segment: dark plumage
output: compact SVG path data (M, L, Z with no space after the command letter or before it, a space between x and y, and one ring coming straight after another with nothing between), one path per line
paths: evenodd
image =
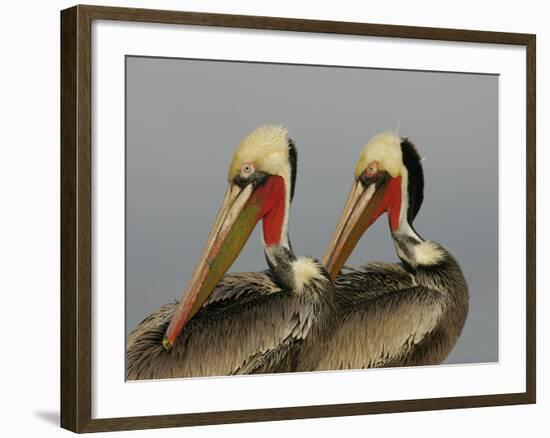
M226 275L202 309L189 322L169 352L163 348L161 342L177 303L165 305L145 319L128 337L127 356L127 380L184 377L219 376L241 374L287 372L298 369L314 369L319 361L330 329L333 314L332 287L327 275L306 284L300 294L282 289L275 284L269 271L257 273L238 273Z
M329 345L327 354L321 362L318 369L326 370L425 365L439 364L445 359L454 346L460 334L468 312L468 297L467 286L458 263L449 253L441 248L445 254L437 265L420 267L411 272L405 264L372 263L358 269L345 268L336 280L336 298L338 318L338 327Z

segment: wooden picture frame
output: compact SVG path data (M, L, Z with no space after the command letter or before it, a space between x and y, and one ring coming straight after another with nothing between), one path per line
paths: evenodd
M536 35L525 34L312 20L105 7L80 5L61 11L61 426L75 432L89 432L265 421L387 413L536 403L536 283L536 246L536 188L535 143L536 79L535 75ZM92 418L92 241L92 155L91 151L92 111L91 73L92 67L92 24L93 20L105 20L300 32L395 38L524 46L526 50L526 162L527 166L526 219L527 226L526 245L526 391L518 393L308 406L116 418Z

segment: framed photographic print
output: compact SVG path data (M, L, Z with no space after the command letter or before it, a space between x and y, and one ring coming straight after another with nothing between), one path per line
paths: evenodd
M135 429L535 403L535 35L404 26L88 6L76 6L61 12L61 427L77 432Z

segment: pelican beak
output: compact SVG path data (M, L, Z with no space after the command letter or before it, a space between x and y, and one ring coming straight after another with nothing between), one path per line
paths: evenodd
M389 178L365 186L359 178L355 181L349 194L341 216L333 234L323 260L325 266L332 280L334 280L363 234L382 213L390 208L401 188L401 177L393 178Z
M248 184L243 188L231 182L218 215L190 281L180 301L163 338L163 345L166 350L170 349L182 329L187 322L201 307L208 298L241 251L259 219L262 206L261 198L254 196L254 188L252 184Z

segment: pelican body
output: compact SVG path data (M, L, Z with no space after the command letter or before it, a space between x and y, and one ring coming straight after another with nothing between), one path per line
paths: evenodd
M229 186L217 219L187 288L179 302L165 305L143 320L128 337L126 375L129 380L285 372L315 369L322 356L335 314L332 283L324 267L314 259L295 256L288 238L288 213L295 186L297 152L286 130L279 126L263 126L253 132L240 143L233 156L228 176ZM225 274L245 244L253 229L261 219L263 227L264 251L269 268L266 272Z
M324 263L336 285L337 326L326 353L318 366L318 370L355 369L383 367L429 365L441 363L453 348L462 330L468 311L468 288L459 264L451 254L438 243L423 239L414 229L412 223L423 201L424 180L420 157L412 143L391 133L382 133L372 139L363 150L356 168L354 184L324 258ZM391 233L400 263L373 263L357 269L342 267L364 232L382 213L387 213Z

